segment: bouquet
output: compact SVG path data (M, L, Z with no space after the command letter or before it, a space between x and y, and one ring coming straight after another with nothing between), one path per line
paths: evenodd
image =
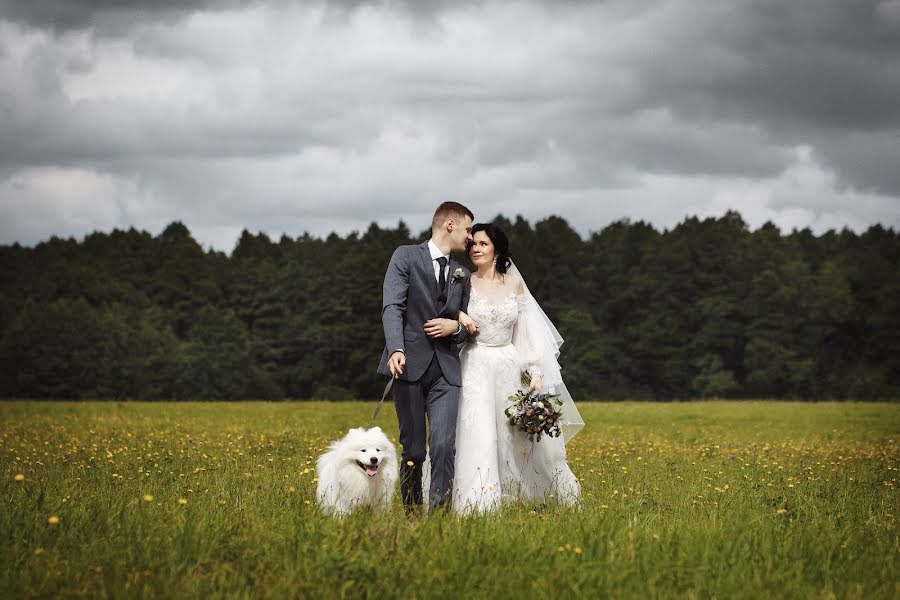
M508 398L513 404L505 410L510 425L526 434L529 440L533 442L539 442L543 434L553 437L558 437L561 433L559 421L561 414L560 408L563 403L558 399L560 395L529 389L525 391L519 391Z

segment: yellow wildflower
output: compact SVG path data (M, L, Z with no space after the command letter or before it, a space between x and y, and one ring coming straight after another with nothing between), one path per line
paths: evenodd
M58 525L60 522L59 516L53 515L48 518L48 523L51 525Z
M21 474L17 474L13 477L16 482L20 482L24 481L25 477L24 474L23 474L19 473Z
M181 498L177 501L179 505L186 505L188 504L188 500L184 498Z
M154 497L153 496L149 494L145 494L143 497L143 500L148 503L153 501Z

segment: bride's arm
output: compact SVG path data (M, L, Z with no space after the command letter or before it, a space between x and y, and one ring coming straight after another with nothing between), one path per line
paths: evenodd
M539 348L529 334L528 316L525 305L524 288L523 281L519 279L514 283L518 307L518 316L515 329L513 343L519 355L519 360L522 370L527 376L529 388L539 390L543 387L543 374L538 363L540 359Z
M458 320L463 327L465 327L470 334L473 334L477 332L477 323L465 312L461 310L458 316Z

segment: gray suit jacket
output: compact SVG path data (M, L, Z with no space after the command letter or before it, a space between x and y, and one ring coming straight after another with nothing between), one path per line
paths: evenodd
M426 335L423 328L426 321L438 317L456 319L460 310L467 311L470 288L470 273L451 256L449 264L447 299L443 306L438 305L439 291L427 242L419 245L400 246L393 254L384 279L382 320L386 343L378 371L382 375L391 376L386 364L390 354L399 349L405 350L406 366L401 380L416 381L423 375L435 356L448 383L457 386L461 386L461 374L458 345L467 339L467 331L464 327L458 335L433 340ZM452 276L459 267L465 276L457 279Z

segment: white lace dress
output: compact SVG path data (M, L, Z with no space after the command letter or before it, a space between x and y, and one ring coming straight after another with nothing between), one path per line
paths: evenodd
M525 435L510 426L504 411L510 404L509 397L524 387L521 381L521 372L533 362L528 336L523 297L505 288L494 298L480 292L473 285L467 312L478 324L479 332L467 342L461 353L462 381L457 429L454 486L452 506L455 513L479 513L495 509L505 502L523 500L538 503L574 504L581 492L578 482L567 464L563 439L543 436L539 442L530 442Z

